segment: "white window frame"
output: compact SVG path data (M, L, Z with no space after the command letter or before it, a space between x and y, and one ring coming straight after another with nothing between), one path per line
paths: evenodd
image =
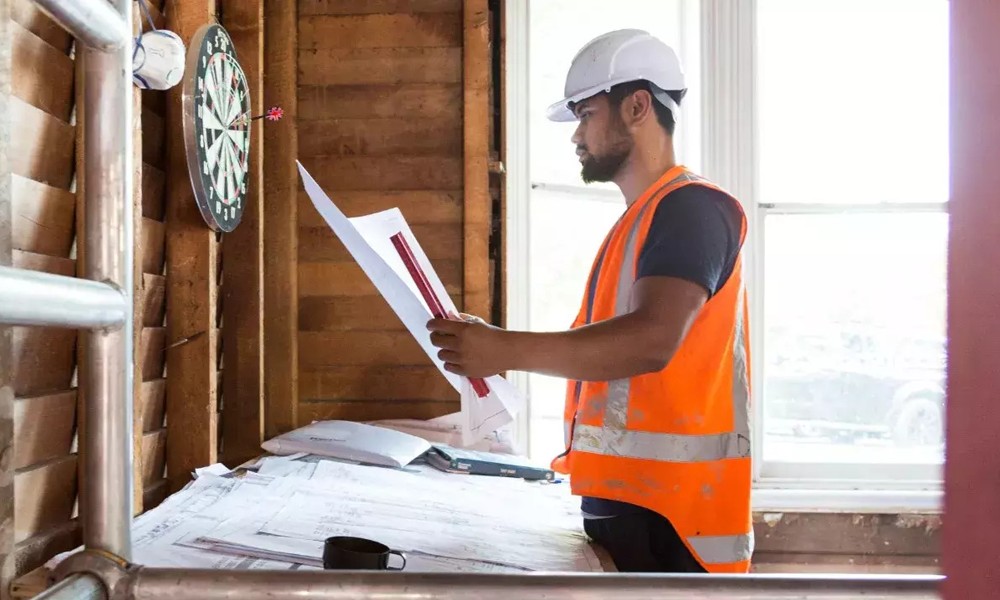
M762 258L765 216L772 214L833 214L843 212L947 212L947 203L875 205L758 204L756 68L756 22L757 0L682 0L682 17L687 27L699 29L698 39L683 38L686 56L700 56L701 69L689 69L701 91L700 115L701 133L689 142L677 140L683 151L700 153L701 172L730 191L743 203L749 222L745 261L751 316L751 355L763 357L764 281ZM882 512L938 512L941 508L941 476L925 466L915 466L902 478L900 465L864 465L865 472L875 478L855 479L857 465L822 464L823 478L809 477L816 465L754 460L754 509L759 510ZM506 76L507 250L507 326L512 329L529 329L529 241L527 221L531 189L528 108L529 23L527 1L505 1ZM757 366L750 375L754 391L753 422L763 422L763 369ZM521 450L526 452L532 410L529 398L528 407L518 418L514 435ZM763 427L753 427L753 456L763 457ZM527 374L510 373L511 382L527 394Z

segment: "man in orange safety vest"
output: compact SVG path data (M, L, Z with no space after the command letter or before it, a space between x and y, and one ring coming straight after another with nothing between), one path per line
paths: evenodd
M582 497L585 532L608 551L620 571L747 573L754 544L750 504L751 480L747 312L741 251L748 229L740 203L727 192L676 163L672 140L680 105L687 88L678 58L670 47L642 30L617 30L595 38L580 50L566 75L565 98L548 109L552 121L579 121L572 139L581 163L583 181L614 181L625 198L625 210L608 234L595 258L578 315L568 331L544 333L505 331L477 320L431 320L432 341L448 371L479 378L510 370L540 373L568 379L565 413L566 451L553 461L553 468L569 475L572 492Z

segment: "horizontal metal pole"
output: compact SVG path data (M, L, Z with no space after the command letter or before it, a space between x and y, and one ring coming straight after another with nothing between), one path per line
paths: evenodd
M76 574L68 577L35 597L35 600L108 600L108 595L105 587L97 577L89 574Z
M715 600L854 600L862 596L867 600L928 600L940 598L938 587L943 578L932 576L908 576L888 577L866 576L691 575L635 574L525 574L501 575L454 573L410 573L326 571L236 571L138 568L132 575L129 596L138 600L161 600L196 597L202 600L229 599L247 597L275 600L354 600L371 599L388 600L445 599L506 600L510 598L532 598L588 600L653 598L672 599L711 598Z
M123 293L111 286L101 282L34 271L0 266L0 324L46 326L93 329L105 329L122 325L125 321L127 313L127 303Z
M130 30L121 15L105 0L33 0L40 8L74 37L93 49L108 52L121 48L131 40Z

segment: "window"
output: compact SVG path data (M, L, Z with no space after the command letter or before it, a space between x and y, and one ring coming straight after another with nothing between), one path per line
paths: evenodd
M944 436L945 326L948 169L948 0L756 0L756 136L755 253L759 377L757 428L761 434L759 479L800 483L812 479L873 488L906 484L929 486L940 480Z
M649 29L677 49L690 83L676 141L680 161L734 191L745 205L752 232L746 248L752 314L755 477L758 489L834 490L889 491L892 505L901 506L901 490L935 490L940 485L943 448L945 274L948 178L948 0L659 0L537 0L508 4L508 272L510 327L549 330L566 328L576 314L594 252L624 205L613 185L582 185L570 138L574 125L547 122L544 109L561 95L565 73L576 50L592 37L616 27ZM529 412L522 426L531 456L544 461L561 452L564 381L530 374L518 380L529 396ZM860 511L859 501L846 499L838 506Z

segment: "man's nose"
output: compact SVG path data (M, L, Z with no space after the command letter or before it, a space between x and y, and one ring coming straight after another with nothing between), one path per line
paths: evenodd
M576 146L582 146L582 122L575 130L571 138L571 142Z

